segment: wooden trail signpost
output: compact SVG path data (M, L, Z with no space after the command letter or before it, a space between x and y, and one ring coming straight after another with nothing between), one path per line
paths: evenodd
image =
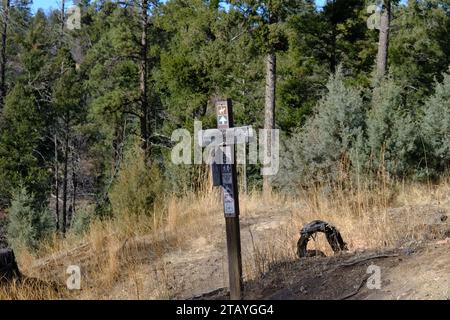
M232 101L229 99L216 102L217 128L221 131L224 138L224 143L216 151L220 152L221 163L213 163L212 168L214 186L221 186L223 190L224 213L226 222L226 233L227 241L230 296L230 300L238 300L242 299L242 286L243 288L242 273L241 242L240 238L239 203L235 149L236 143L248 143L252 137L252 129L249 127L233 128L233 118ZM237 139L233 136L232 142L226 139L227 133L230 133L231 129L235 129L240 132L245 134L245 139Z
M221 167L221 179L223 191L224 212L226 221L226 234L227 240L228 260L230 291L230 300L240 300L242 297L242 288L243 284L242 277L242 266L241 249L239 211L239 203L237 181L237 173L234 155L234 145L224 145L222 150L223 160ZM233 118L232 103L230 99L225 101L218 101L216 105L217 121L219 130L225 130L233 127Z
M237 176L234 145L224 145L222 150L223 160L221 167L221 177L223 192L223 200L227 238L228 262L228 270L230 285L230 300L240 300L242 297L242 268L241 245L241 232L239 220L239 198L237 182ZM225 130L233 127L233 109L231 100L216 102L217 124L218 130Z

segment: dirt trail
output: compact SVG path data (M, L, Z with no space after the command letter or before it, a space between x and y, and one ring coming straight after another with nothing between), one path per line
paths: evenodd
M430 245L410 255L401 257L399 263L391 268L387 268L384 277L384 285L380 291L364 290L355 298L368 299L450 299L450 241L446 244L434 245Z
M224 218L219 218L214 229L219 232L214 235L200 235L190 243L188 247L166 253L155 263L143 264L133 271L134 275L151 274L151 278L141 278L140 296L154 298L162 295L174 299L187 299L228 286L228 266ZM292 220L289 212L282 210L277 210L275 214L268 211L260 212L256 215L241 217L241 235L243 264L245 271L253 268L256 244L270 242L269 239L277 239L281 230ZM130 279L118 283L109 294L111 298L130 298L129 291L136 291L136 281L132 280L134 276L124 277Z

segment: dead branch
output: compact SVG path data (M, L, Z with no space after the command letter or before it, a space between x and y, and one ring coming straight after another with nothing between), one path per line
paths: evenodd
M297 244L297 253L300 258L307 257L308 255L307 245L310 239L313 238L316 233L320 232L325 234L328 242L335 253L348 250L347 245L344 241L338 229L329 223L320 220L316 220L309 223L303 227L300 233L301 236Z
M338 267L347 267L351 266L364 262L371 260L384 258L397 257L400 255L398 254L381 254L379 255L371 256L355 260L356 261L347 262L341 263L343 264L338 265Z
M364 285L367 281L370 276L371 275L366 275L362 280L358 288L353 292L339 299L340 300L345 300L350 298L358 294Z

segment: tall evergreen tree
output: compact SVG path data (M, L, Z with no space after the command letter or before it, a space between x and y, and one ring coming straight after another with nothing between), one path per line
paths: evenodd
M54 112L54 117L60 124L60 133L55 137L60 137L60 142L55 145L61 145L62 153L62 220L60 225L62 233L65 234L67 227L70 222L67 215L73 216L75 202L69 203L69 181L72 185L72 197L76 196L76 172L74 167L70 168L73 163L72 159L76 157L77 150L74 149L74 128L81 123L84 118L84 107L82 103L82 96L80 78L75 67L75 62L72 57L70 51L66 48L61 48L54 62L55 69L60 71L60 77L53 83L52 101L52 105ZM59 207L59 197L56 196L57 207ZM74 173L69 177L69 169ZM56 162L60 160L55 159Z
M442 72L446 71L450 63L450 41L448 41L448 30L450 30L450 13L447 0L409 0L406 5L399 8L392 26L391 46L389 51L390 59L390 72L406 91L406 98L410 107L417 107L433 90L435 77L442 81Z
M0 3L0 19L1 23L0 27L1 37L0 62L0 111L3 107L5 98L8 92L8 89L12 87L12 83L17 75L17 70L8 70L13 63L17 63L15 58L19 51L17 44L24 35L31 15L30 10L30 0L2 0Z
M6 55L7 51L6 52L7 41L8 29L10 14L9 15L10 7L10 0L3 0L2 5L2 21L1 50L0 73L0 111L3 106L6 93L6 69L7 59Z
M282 1L278 0L266 1L231 0L230 4L242 13L248 19L248 23L254 27L255 40L259 42L261 52L265 55L266 76L265 93L265 112L264 128L269 131L275 129L276 82L277 74L277 51L285 51L288 45L287 38L284 28L284 23L289 15L293 15L305 9L305 1ZM267 135L267 156L272 157L270 153L272 149L273 138L271 134ZM263 188L266 193L271 191L270 180L268 176L264 177Z
M39 11L35 16L25 37L21 42L21 62L24 70L14 87L7 96L1 124L0 145L0 158L1 186L7 188L1 194L3 204L9 202L12 190L20 185L24 186L40 200L45 203L49 192L47 164L51 161L49 154L48 133L51 121L49 102L49 71L46 66L50 58L49 53L50 43L48 37L48 25L47 20L43 12Z

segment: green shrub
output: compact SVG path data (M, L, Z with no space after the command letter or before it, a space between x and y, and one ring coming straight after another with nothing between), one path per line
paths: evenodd
M335 75L331 77L327 85L328 92L316 106L314 114L306 123L304 127L296 132L281 145L281 160L280 171L273 181L278 185L284 187L294 187L299 184L343 181L348 178L347 165L357 155L353 155L358 144L359 138L363 133L365 124L365 114L364 105L360 90L347 86L340 68Z
M164 181L161 176L160 171L157 164L148 165L143 152L137 145L127 153L118 177L113 185L109 194L113 214L116 216L126 215L131 216L136 216L146 214L151 214L155 202L159 196L162 196L164 189Z
M435 92L425 103L423 107L424 115L421 127L425 148L427 152L427 171L429 171L429 175L435 176L449 169L450 165L450 74L444 74L444 81L436 84Z
M404 90L393 79L386 79L372 91L368 109L362 97L362 92L345 85L345 80L340 69L327 85L328 91L316 107L314 115L308 120L303 128L297 130L289 137L281 138L281 164L279 174L273 179L275 184L281 188L291 190L301 185L308 185L318 183L337 183L344 184L350 181L358 174L372 183L377 183L377 177L424 179L430 177L437 177L448 170L450 165L450 75L446 74L442 83L437 83L435 92L424 104L422 113L417 105L407 105Z
M417 168L418 162L420 159L419 139L418 130L414 117L414 109L410 106L406 106L403 102L402 89L391 80L387 79L374 89L371 104L371 108L368 113L367 122L367 137L366 142L367 156L365 166L371 172L376 172L381 170L388 173L390 176L401 177L413 174Z
M91 223L93 219L95 210L93 208L91 211L89 207L83 207L79 209L78 209L72 221L71 229L71 233L72 232L78 235L81 235L88 231Z
M25 188L21 188L13 194L11 205L7 212L8 221L7 232L8 242L17 250L23 247L34 250L38 248L39 242L49 235L54 231L54 221L48 209L46 208L36 208L34 196L28 193Z

